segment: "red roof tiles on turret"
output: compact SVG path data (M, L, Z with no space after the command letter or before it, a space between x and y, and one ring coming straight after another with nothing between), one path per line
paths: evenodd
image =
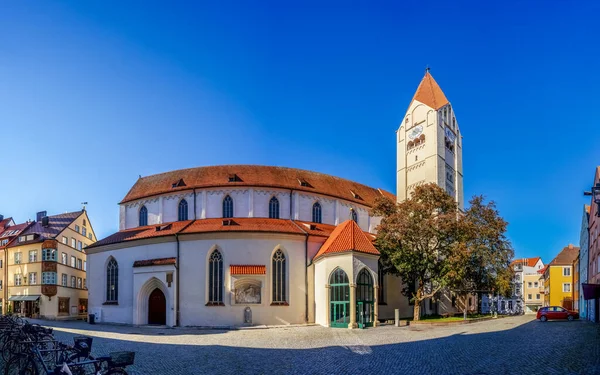
M416 100L436 110L444 106L449 103L443 92L440 87L429 72L429 70L427 70L424 77L420 83L414 96L412 101Z
M350 252L354 251L359 252L376 255L380 255L379 251L374 246L371 239L365 234L355 222L351 220L347 220L336 227L314 258L316 259L327 254L335 253Z
M230 271L231 275L266 275L266 266L262 265L230 265Z

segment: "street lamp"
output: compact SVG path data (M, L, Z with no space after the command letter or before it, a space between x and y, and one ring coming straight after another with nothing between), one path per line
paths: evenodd
M592 197L593 201L597 204L596 216L600 217L600 182L599 182L594 186L592 188Z

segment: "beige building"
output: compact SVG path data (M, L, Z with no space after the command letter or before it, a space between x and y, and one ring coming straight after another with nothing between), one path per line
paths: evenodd
M525 302L526 309L525 312L528 313L535 313L543 305L544 297L544 281L543 274L535 272L535 274L525 274L523 277L523 298Z
M85 248L96 241L86 210L51 216L46 216L45 212L38 213L35 221L5 245L6 310L23 316L56 319L74 318L87 313L87 285L86 270L87 266Z

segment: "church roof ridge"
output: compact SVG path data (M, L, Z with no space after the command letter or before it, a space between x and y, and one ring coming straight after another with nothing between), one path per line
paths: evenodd
M411 102L411 103L416 100L436 110L440 108L449 103L449 102L442 90L429 71L429 68L427 68L425 74L420 83Z

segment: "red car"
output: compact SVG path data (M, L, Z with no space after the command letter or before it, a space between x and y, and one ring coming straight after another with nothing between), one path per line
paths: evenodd
M549 320L556 320L565 319L571 321L575 319L579 319L579 313L576 311L571 311L559 306L551 306L545 307L539 309L537 313L537 318L542 322Z

